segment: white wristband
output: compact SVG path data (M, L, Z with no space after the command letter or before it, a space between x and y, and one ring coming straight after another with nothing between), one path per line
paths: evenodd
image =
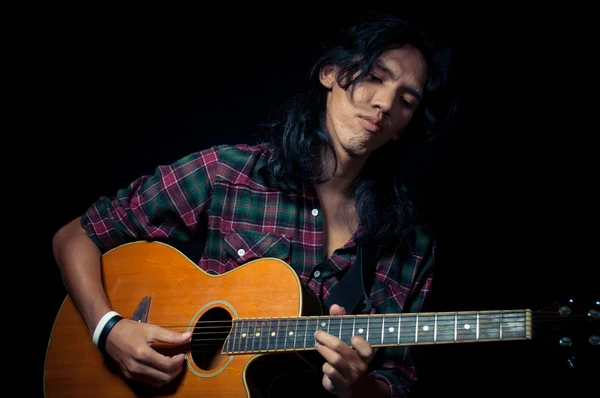
M98 344L99 338L102 331L104 327L109 320L116 315L121 315L114 311L110 311L104 315L100 320L97 325L93 334L93 342L96 347Z

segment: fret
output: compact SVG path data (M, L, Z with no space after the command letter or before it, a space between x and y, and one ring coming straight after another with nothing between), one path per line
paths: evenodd
M248 332L250 320L247 319L242 322L240 345L239 351L246 352L248 347Z
M256 343L255 341L254 351L265 352L267 347L268 327L268 321L264 319L258 319L256 325L255 333L255 337Z
M374 315L370 317L368 329L369 329L369 340L368 340L371 345L379 345L383 344L383 328L384 316L380 315Z
M383 318L382 323L382 345L395 345L398 343L399 327L400 316L387 316Z
M281 350L285 348L286 337L285 334L287 323L285 319L283 319L279 318L278 320L277 318L277 324L275 330L275 342L274 347L277 351Z
M284 345L283 350L293 350L295 347L295 337L296 323L294 318L288 318L284 321L285 325L285 330Z
M456 343L458 335L458 333L457 335L458 323L458 313L455 313L454 316L454 326L453 333L454 339L453 339Z
M298 348L297 341L298 343L298 328L299 320L297 317L294 321L294 349Z
M527 314L525 310L520 310L518 311L504 311L504 315L502 317L501 328L502 326L502 339L521 339L529 336L527 327L528 321Z
M261 320L261 339L260 337L261 343L261 351L265 352L269 351L269 347L271 339L270 332L271 334L271 324L272 320L270 318L266 318Z
M418 320L416 330L415 342L424 344L427 343L431 343L435 342L436 336L436 325L435 321L437 316L433 314L418 314Z
M307 326L306 340L307 340L306 346L311 348L315 348L316 346L316 339L314 338L314 334L319 328L320 317L310 317Z
M307 341L310 342L309 333L309 323L310 319L309 318L305 318L304 323L305 321L304 333L304 337L303 348L307 348Z
M417 316L416 314L403 314L399 316L402 318L399 322L399 333L398 344L404 345L409 344L414 344L416 338Z
M441 342L451 342L455 341L456 323L458 318L458 314L450 313L442 314L438 313L434 315L435 333L434 342L438 343Z
M264 321L261 319L256 319L253 325L252 336L253 343L252 346L252 351L254 352L259 351L259 353L263 349L262 345L263 335L262 330Z
M456 329L456 340L461 342L470 341L477 341L477 319L478 317L476 312L461 312L457 314Z
M246 350L244 351L248 351L250 352L254 351L255 344L256 340L255 338L256 328L256 320L253 319L248 321L247 337L247 341Z
M400 314L398 317L398 325L397 336L398 334L397 340L397 344L400 344L401 335L402 317Z
M417 343L418 339L418 329L419 315L417 312L415 322L415 338L414 342Z
M351 340L353 336L353 328L355 324L355 320L356 316L351 316L349 317L345 317L342 325L342 318L340 318L340 331L338 336L340 340L344 341L346 344L351 345Z
M295 328L294 335L295 333L294 342L294 349L301 349L306 348L306 334L308 322L308 318L297 318L295 321Z
M236 319L235 318L232 322L232 330L230 334L231 343L230 346L228 353L232 353L236 352L237 346L238 348L237 341L237 337L239 329L239 323L240 321Z
M364 338L364 339L368 341L368 333L369 321L370 317L368 316L360 315L356 315L354 320L353 329L353 335L356 336L360 336Z
M298 331L299 319L297 318L292 318L294 319L290 319L290 329L291 329L288 333L291 339L292 335L293 337L293 341L292 346L288 347L289 348L293 348L294 350L298 348Z
M242 338L241 337L242 332L243 320L236 320L235 324L235 328L234 339L232 349L233 352L237 352L240 351L240 346Z
M279 347L278 341L279 335L279 319L270 319L269 322L268 336L267 347L266 346L267 351L276 351Z
M224 348L224 352L227 353L232 353L234 350L235 338L236 326L237 322L234 318L232 321L231 328L228 335L226 340L226 344Z
M341 337L342 317L340 316L332 316L329 321L329 325L328 326L329 330L328 333L334 336L339 338Z
M263 321L262 334L261 345L261 349L268 352L272 349L272 339L271 335L272 331L272 319L266 319Z
M501 320L502 312L480 312L479 327L479 341L496 340L501 339Z
M253 346L252 351L256 352L257 351L262 351L263 349L262 343L263 339L263 335L262 331L263 327L263 322L265 322L261 319L257 319L254 324L254 329L252 334L253 336Z

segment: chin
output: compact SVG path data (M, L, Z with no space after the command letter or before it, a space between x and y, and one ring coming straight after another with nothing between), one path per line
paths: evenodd
M366 156L371 152L366 146L352 146L344 148L346 152L350 157L357 158L358 158Z

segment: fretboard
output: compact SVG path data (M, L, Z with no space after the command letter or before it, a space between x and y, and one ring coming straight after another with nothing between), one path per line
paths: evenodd
M318 330L322 330L351 345L352 336L363 336L373 347L428 344L482 342L509 340L522 340L531 338L531 310L524 309L511 311L480 311L375 315L324 316L278 318L235 319L232 323L232 329L224 344L223 352L230 354L255 353L278 351L296 351L314 349L316 341L313 334Z

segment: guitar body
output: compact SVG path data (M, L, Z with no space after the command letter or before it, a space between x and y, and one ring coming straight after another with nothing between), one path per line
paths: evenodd
M44 373L45 394L47 398L70 397L121 397L156 396L197 397L243 397L260 395L247 376L253 364L258 364L268 357L284 358L292 353L226 355L221 353L222 344L231 328L231 319L261 317L296 317L302 315L304 302L303 287L294 270L285 263L276 259L262 259L251 262L220 276L209 275L180 252L168 245L154 242L137 242L117 247L103 256L103 280L112 308L125 317L131 317L144 297L150 296L150 303L145 322L169 328L179 332L196 330L198 322L212 321L224 328L215 330L213 338L205 340L217 343L210 350L201 352L196 349L203 341L195 342L192 338L192 349L187 355L180 378L159 390L126 380L114 365L106 361L92 341L85 323L70 298L66 298L56 318L48 345ZM260 369L254 375L264 375Z

